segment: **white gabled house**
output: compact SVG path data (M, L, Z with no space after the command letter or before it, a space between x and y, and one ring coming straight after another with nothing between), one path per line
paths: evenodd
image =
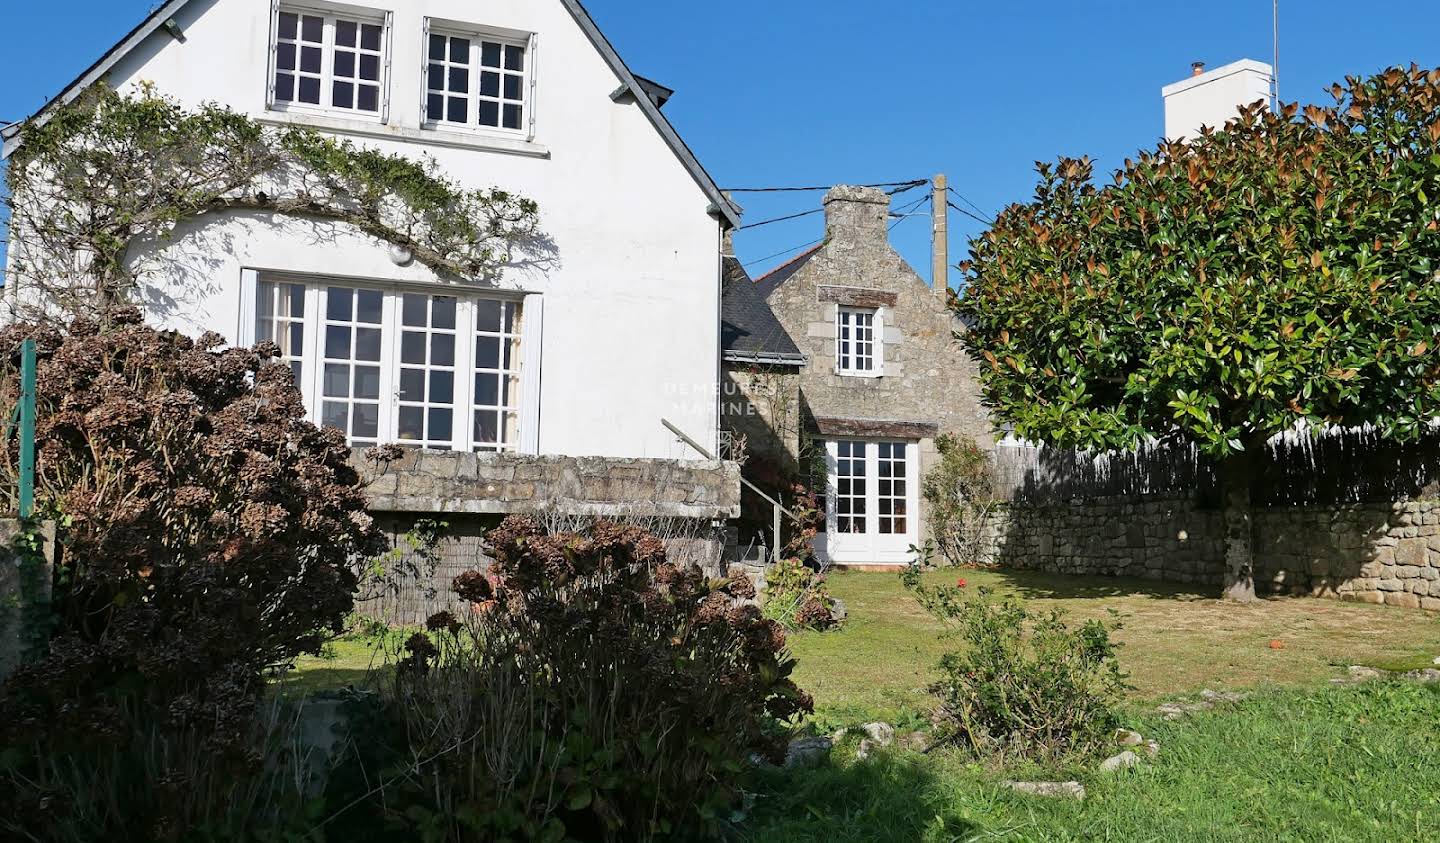
M184 224L173 239L150 248L164 253L163 269L144 278L150 321L192 334L212 329L237 344L277 338L293 362L314 421L343 428L357 446L390 441L461 452L675 459L698 456L660 423L665 418L713 450L718 440L720 245L722 234L739 223L735 211L659 110L671 91L632 74L577 0L352 0L169 0L51 102L54 107L102 81L124 92L143 82L191 106L212 100L274 125L300 124L407 157L432 156L445 174L472 188L499 187L537 201L554 254L544 262L509 267L496 282L448 282L374 238L337 223L237 211ZM25 141L17 125L3 137L6 157ZM7 274L7 296L24 295L25 279Z

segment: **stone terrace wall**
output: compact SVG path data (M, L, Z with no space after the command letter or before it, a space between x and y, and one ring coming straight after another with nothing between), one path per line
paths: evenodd
M372 509L382 512L484 514L532 513L550 511L610 517L626 515L680 518L725 519L738 517L740 501L739 466L734 462L542 456L409 451L378 474L357 459L356 465L371 481L369 492Z
M392 563L400 574L386 591L369 596L356 607L363 614L390 624L417 625L437 611L462 609L449 587L455 576L467 570L485 570L491 562L484 549L483 535L508 513L554 516L569 530L590 517L635 522L663 537L670 560L699 565L712 575L721 573L725 542L723 530L712 523L738 517L740 505L739 465L735 462L555 457L410 451L378 474L357 459L356 465L369 480L370 504L400 555ZM405 538L419 518L445 522L444 537L430 559L414 551Z
M1440 611L1440 500L1320 506L1269 506L1255 509L1257 587L1261 592L1300 594ZM1136 498L1112 497L1041 503L1013 503L994 512L981 558L1007 567L1073 574L1135 577L1215 586L1223 580L1223 529L1221 513L1184 498Z

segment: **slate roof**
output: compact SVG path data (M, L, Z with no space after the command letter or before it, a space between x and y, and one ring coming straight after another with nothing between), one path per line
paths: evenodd
M721 330L722 352L726 360L804 366L806 359L764 300L755 284L739 261L734 256L724 256L722 272Z
M768 299L771 293L785 282L797 272L816 254L820 251L824 244L820 244L802 253L790 261L773 270L756 281L756 287L762 299Z

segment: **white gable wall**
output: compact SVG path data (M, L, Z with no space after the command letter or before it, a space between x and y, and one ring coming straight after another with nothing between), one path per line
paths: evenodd
M718 376L719 222L708 214L709 198L636 103L609 97L621 83L560 0L374 0L362 7L393 10L388 125L309 120L361 143L412 157L431 154L445 173L473 187L500 186L539 202L543 229L557 248L552 266L509 269L498 286L543 297L543 360L539 398L539 452L551 454L645 457L695 457L660 425L666 417L704 444L717 440L716 389ZM148 295L152 321L192 333L211 329L237 342L247 339L251 316L241 282L251 269L384 281L438 282L419 263L399 268L389 258L389 246L339 225L240 213L188 223L172 240L135 256L154 271ZM447 131L445 146L421 126L423 23L425 16L535 33L535 140L490 142ZM122 89L144 81L190 105L215 100L263 120L306 120L266 110L270 0L194 0L177 17L184 43L159 30L111 71L110 83Z

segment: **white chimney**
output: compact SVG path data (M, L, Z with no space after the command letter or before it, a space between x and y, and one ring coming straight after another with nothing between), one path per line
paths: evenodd
M1263 100L1268 108L1273 82L1273 70L1270 65L1254 60L1244 59L1206 72L1203 62L1193 63L1191 77L1161 88L1165 106L1165 136L1171 140L1197 137L1202 125L1218 129L1237 115L1239 108Z

